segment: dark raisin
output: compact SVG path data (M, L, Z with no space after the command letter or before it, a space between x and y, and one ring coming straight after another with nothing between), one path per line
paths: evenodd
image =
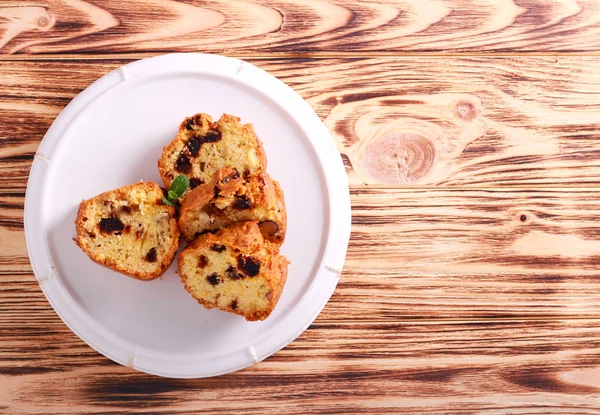
M124 206L122 206L121 210L125 213L130 214L132 211L130 207L126 205Z
M246 277L245 276L239 273L233 266L229 266L226 271L226 275L231 279L236 280L243 279Z
M193 137L188 141L187 146L189 152L192 157L197 157L201 146L201 142L200 141L197 137Z
M198 267L201 268L205 268L208 264L208 258L204 255L200 255L199 259L198 260Z
M236 310L238 306L237 301L235 300L233 300L230 307L231 307L232 310Z
M136 239L138 239L142 236L143 232L143 230L141 229L137 229L135 233Z
M220 141L222 137L221 132L217 130L209 130L204 136L200 137L201 142L204 143L214 143Z
M239 270L243 272L250 277L254 277L259 274L260 270L260 260L257 259L251 256L243 255L245 254L240 254L237 258L237 266Z
M201 171L204 171L206 164L205 162L200 162L199 167Z
M114 217L109 217L111 218L102 218L99 225L101 231L107 233L111 233L121 231L124 229L124 225L118 218Z
M192 118L188 118L186 124L186 129L189 130L193 130L194 123L194 119Z
M118 231L119 232L116 232L112 235L118 236L122 235L122 232Z
M89 219L87 217L83 217L82 220L84 222L85 222Z
M190 189L193 189L204 183L201 179L193 177L194 178L189 179L189 183Z
M212 245L211 245L210 249L213 251L220 253L226 250L226 248L224 245L214 244Z
M212 273L214 274L211 274L206 278L209 283L214 286L218 285L221 281L217 273Z
M250 173L249 170L245 170L243 174L243 176L244 180L248 181L250 177Z
M239 179L240 176L238 171L236 170L238 169L234 169L234 173L231 176L232 179L235 180Z
M188 157L183 153L181 153L177 159L175 167L176 170L182 173L189 173L191 170L192 166L190 161Z
M214 189L214 194L213 198L215 198L219 196L220 192L220 190L218 186L215 186Z
M220 141L222 137L220 131L216 130L210 130L203 135L204 136L197 135L193 137L188 141L187 146L189 153L192 157L197 157L201 148L202 144L207 143L214 143ZM200 170L204 170L202 166ZM185 172L183 169L179 171Z
M146 255L145 259L149 262L156 262L157 260L157 251L154 247L150 249Z
M129 225L127 225L124 229L124 233L127 234L129 234L131 230L131 226Z
M233 207L237 209L248 209L252 208L252 204L251 202L246 195L242 195L240 196L236 196L235 200L233 204Z
M268 220L270 221L266 221L259 223L259 227L263 235L270 237L274 237L275 235L279 230L279 226L276 222L272 221Z
M90 238L93 239L95 239L96 235L95 233L91 232L88 233Z

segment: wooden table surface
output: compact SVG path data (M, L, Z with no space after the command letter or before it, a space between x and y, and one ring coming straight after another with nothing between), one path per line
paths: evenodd
M600 2L596 0L187 0L182 2L159 0L0 0L0 413L45 414L105 413L338 414L422 413L433 414L600 414L600 78ZM217 378L193 380L162 379L119 366L88 347L61 322L41 292L27 257L23 229L23 206L28 173L39 142L61 109L96 78L133 60L173 51L208 52L243 58L289 84L310 103L332 133L344 160L351 188L352 233L345 267L337 290L317 320L294 343L252 368Z

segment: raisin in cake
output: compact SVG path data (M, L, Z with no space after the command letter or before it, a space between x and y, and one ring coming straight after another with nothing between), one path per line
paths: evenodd
M185 119L181 124L177 135L173 141L163 149L162 155L158 162L158 167L165 187L169 188L175 177L182 174L189 178L191 189L210 181L214 173L224 167L236 168L242 175L249 175L266 168L266 158L261 142L255 133L252 124L241 124L239 118L225 113L216 123L208 114L197 114Z
M191 241L199 235L208 231L214 231L240 221L257 220L264 236L271 241L280 244L284 241L286 229L286 210L282 191L278 183L270 178L266 172L260 172L244 179L237 170L228 167L220 170L214 174L211 182L200 186L189 192L182 204L178 221L182 234L187 241Z
M187 291L200 303L209 309L214 307L243 316L250 321L263 320L268 317L273 310L280 296L287 277L288 260L279 253L279 246L263 238L257 221L249 221L235 224L219 231L214 234L208 233L199 237L181 252L178 261L179 273Z
M140 280L151 280L157 278L170 266L178 249L180 234L175 217L175 209L162 203L163 190L154 182L141 182L104 193L91 199L82 201L76 221L77 243L86 254L94 261L109 268Z

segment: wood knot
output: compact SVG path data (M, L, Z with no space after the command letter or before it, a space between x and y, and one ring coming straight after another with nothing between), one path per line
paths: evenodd
M456 117L461 120L468 121L472 120L478 116L478 109L476 105L469 101L465 100L460 100L462 101L455 102L453 106L453 112Z
M42 28L44 28L51 24L52 20L51 16L47 13L38 18L37 23L38 26Z
M516 219L522 223L531 223L536 219L536 215L530 212L521 212L516 214Z
M392 132L377 138L367 145L363 157L363 166L370 175L382 183L393 184L414 183L426 176L431 169L436 159L437 151L433 142L427 137L411 133L401 132Z

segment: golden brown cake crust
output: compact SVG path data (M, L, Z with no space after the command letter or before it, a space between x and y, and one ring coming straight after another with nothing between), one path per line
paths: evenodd
M190 185L192 189L201 184L208 183L216 171L227 166L236 167L241 174L253 174L258 171L266 169L267 160L261 141L256 135L252 124L240 124L240 118L224 113L218 121L214 122L211 116L202 112L191 117L187 117L180 125L177 136L164 148L161 157L158 161L158 168L165 187L169 188L175 177L182 174L190 178Z
M152 280L161 276L169 267L177 253L180 234L175 217L175 209L162 203L163 191L158 184L151 182L140 182L103 193L93 198L81 202L75 222L77 235L75 242L93 261L101 265L139 280ZM135 255L124 261L113 258L105 252L108 246L117 252ZM147 235L152 228L157 228L162 234ZM144 249L144 243L153 245ZM103 243L103 247L98 247L97 242Z
M273 185L275 189L275 197L277 201L277 206L279 217L282 227L278 232L274 233L275 237L274 239L269 238L274 242L276 242L281 245L285 239L286 234L287 230L287 211L285 203L284 193L278 181L272 180ZM263 224L261 227L263 234L270 232L265 232Z
M287 278L288 266L288 260L280 254L278 245L264 239L256 221L248 221L235 224L219 231L214 234L208 233L199 237L181 252L178 259L179 273L186 290L201 304L209 309L216 308L243 316L250 321L263 320L269 316L275 307L280 297ZM198 294L193 286L193 280L197 276L186 273L186 264L208 254L213 255L241 255L248 258L252 258L259 261L261 265L259 274L253 278L262 278L268 286L267 294L265 298L266 306L258 310L245 310L241 307L233 308L228 304L224 305L214 301L209 300ZM214 253L214 247L220 247L221 251ZM250 289L245 291L250 293ZM204 259L205 263L209 261Z
M188 242L204 232L217 230L237 222L249 220L257 220L264 236L272 242L281 244L285 238L286 230L286 211L283 193L279 184L275 181L265 172L260 172L244 179L237 170L227 167L216 172L213 176L211 182L200 186L189 192L182 204L178 222L183 236Z

